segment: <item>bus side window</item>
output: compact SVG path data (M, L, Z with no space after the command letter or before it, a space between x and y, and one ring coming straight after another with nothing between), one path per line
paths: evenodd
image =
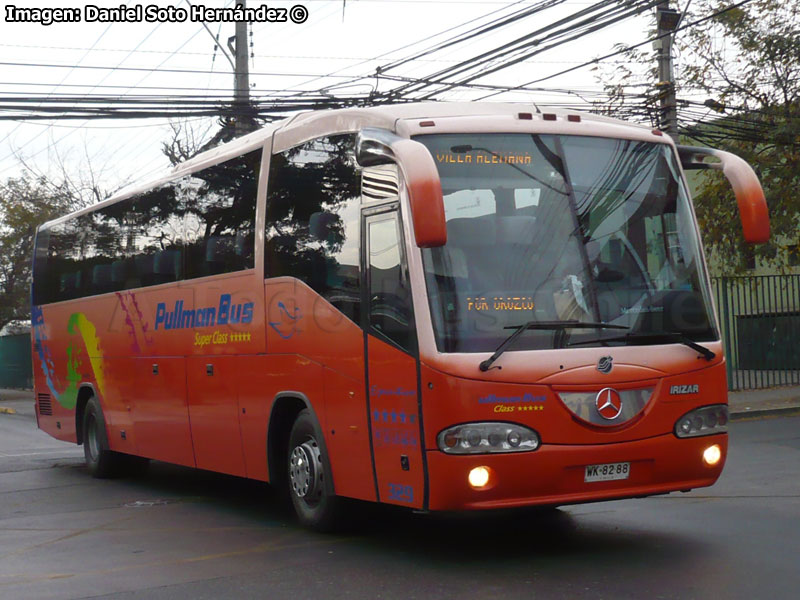
M128 218L131 222L127 230L126 254L133 258L133 276L130 280L131 284L137 282L142 286L155 285L177 281L183 278L184 233L183 220L183 207L178 189L177 182L171 182L136 197L129 206Z
M348 134L316 139L274 155L270 166L265 238L265 277L291 276L303 281L356 324L360 324L360 268L359 263L360 173L355 162L355 136Z
M180 183L180 195L185 208L186 258L186 278L192 278L253 268L256 201L262 151L259 149L220 164L206 168L183 179Z
M81 297L81 243L78 228L75 221L68 221L53 227L49 233L49 240L46 263L46 276L48 297L44 298L42 303L61 301Z

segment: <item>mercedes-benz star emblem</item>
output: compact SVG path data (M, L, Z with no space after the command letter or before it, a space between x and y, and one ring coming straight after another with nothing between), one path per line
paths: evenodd
M622 399L619 392L611 388L605 388L597 394L595 402L597 411L600 416L607 420L612 420L617 418L622 412Z

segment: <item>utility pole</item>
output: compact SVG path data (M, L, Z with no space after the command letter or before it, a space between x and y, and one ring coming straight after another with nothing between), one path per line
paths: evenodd
M247 38L248 34L248 21L236 21L235 36L228 39L228 46L235 58L234 96L235 134L238 137L255 130L257 126L253 117L253 108L250 102L250 94L248 52ZM237 7L245 9L247 0L237 0ZM233 41L235 46L230 45Z
M658 67L658 79L657 88L659 92L660 110L660 120L659 127L678 144L677 104L673 71L672 54L673 31L677 28L681 18L681 13L669 7L669 0L662 0L657 6L656 12L657 24L657 34L660 38L653 44L657 51Z

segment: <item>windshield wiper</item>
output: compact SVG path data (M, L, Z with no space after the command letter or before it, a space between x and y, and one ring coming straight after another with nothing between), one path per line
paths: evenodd
M695 342L686 335L679 332L634 332L619 336L604 338L599 338L570 343L571 346L585 344L614 341L637 342L645 342L672 341L680 343L691 348L699 353L708 361L710 361L715 358L716 354L707 348Z
M586 322L574 320L568 320L564 321L529 321L520 325L508 326L503 329L516 329L506 340L504 340L491 357L483 361L479 365L479 369L484 372L489 370L493 364L513 342L527 330L553 330L576 329L622 329L626 330L630 327L605 323L593 322Z

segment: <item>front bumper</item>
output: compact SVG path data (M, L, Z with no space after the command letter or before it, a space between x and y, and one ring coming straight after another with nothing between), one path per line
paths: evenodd
M447 455L438 450L429 450L427 456L430 486L429 509L448 511L494 509L541 505L556 505L645 496L712 485L721 474L727 454L728 436L723 434L678 440L672 433L651 438L623 443L583 445L547 445L546 440L538 450L526 453L492 454L459 456ZM585 466L619 462L631 462L629 479L584 483ZM488 466L492 475L489 485L484 489L476 490L469 486L467 475L476 466ZM722 460L712 468L703 462L703 451L712 444L718 444L722 451Z

